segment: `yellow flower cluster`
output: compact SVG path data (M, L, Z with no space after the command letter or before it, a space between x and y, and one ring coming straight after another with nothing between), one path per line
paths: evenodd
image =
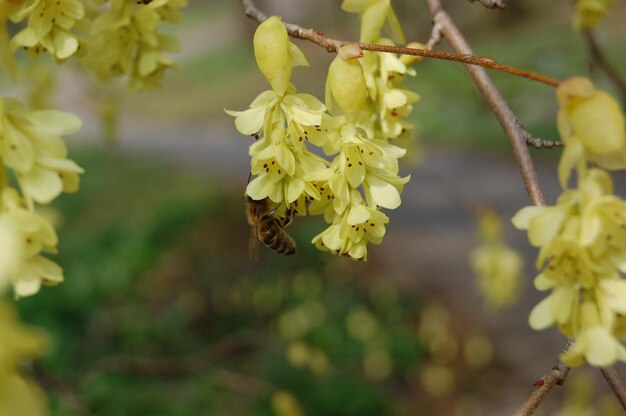
M557 97L561 107L557 124L565 147L559 167L559 178L564 189L555 206L522 208L512 219L517 228L527 230L530 243L541 249L537 261L537 268L541 271L534 281L538 290L552 290L551 294L537 305L530 314L530 325L537 330L557 324L563 333L576 338L574 345L562 358L570 367L586 363L602 367L612 365L617 360L626 361L626 349L620 341L626 339L623 329L626 322L626 281L622 275L626 270L626 201L613 194L612 177L603 169L625 168L626 132L624 125L624 116L613 98L601 91L596 91L589 80L582 78L573 78L562 83L557 90ZM566 189L571 170L577 173L577 188ZM599 167L588 167L592 162Z
M187 5L187 0L154 0L150 2L140 2L133 0L111 0L109 9L96 17L91 25L86 43L88 53L84 59L85 63L96 75L99 80L107 81L114 77L128 76L130 88L145 89L158 86L166 69L174 65L174 61L167 57L165 53L179 51L178 41L174 38L156 31L162 21L173 23L179 20L179 10Z
M50 203L62 192L76 192L79 186L79 175L84 170L67 158L66 146L59 135L73 132L80 127L80 120L72 115L52 110L30 111L18 101L12 98L0 98L0 286L12 283L16 296L28 296L38 292L41 283L56 284L63 280L62 271L55 263L41 256L41 252L56 253L57 237L51 224L35 212L35 203L45 204ZM22 194L12 187L7 170L11 170Z
M358 60L364 55L356 45L348 45L341 48L329 68L326 86L326 106L311 95L298 94L289 81L294 65L308 65L300 50L290 41L285 27L278 17L272 17L260 25L254 36L255 58L260 69L272 86L272 90L261 93L245 112L226 111L236 117L235 124L241 133L255 136L259 140L250 147L251 173L257 177L249 183L245 194L256 200L268 198L278 205L278 211L288 208L300 215L310 215L323 215L329 227L312 240L318 248L358 259L367 259L367 243L380 243L385 233L385 224L390 220L379 208L393 209L399 207L402 188L409 178L398 177L398 159L405 154L405 150L388 142L407 132L412 127L405 120L418 96L401 88L400 82L403 75L412 73L399 56L368 54L363 64ZM398 23L387 0L381 22L377 13L362 12L363 25L367 26L363 36L380 38L379 32L386 18ZM320 147L332 160L328 161L309 150L310 145ZM357 1L347 5L357 11Z
M24 363L42 355L46 347L47 341L41 332L32 328L26 327L21 324L14 309L5 301L0 300L0 354L0 415L39 416L45 415L45 399L43 394L36 385L29 380L22 374L21 367Z
M470 261L478 280L478 285L480 292L488 304L495 308L501 308L515 303L519 297L521 273L523 267L523 263L520 255L505 244L502 238L502 221L500 215L492 210L484 210L479 217L479 226L481 245L470 254Z
M59 60L66 59L75 54L79 46L79 42L76 37L71 31L79 20L83 18L85 13L83 2L79 0L27 0L22 3L22 7L9 17L16 23L28 18L28 25L13 37L12 42L14 48L23 47L38 52L48 51Z
M21 48L34 53L48 52L58 60L64 60L74 56L79 56L87 68L94 72L98 80L108 83L113 77L128 76L130 88L143 89L158 86L165 70L175 64L165 53L178 51L179 45L176 39L158 31L161 22L176 23L179 19L179 10L187 5L187 0L157 0L147 1L125 0L93 0L102 7L95 7L83 0L13 0L0 3L0 50L1 64L14 76L15 66L11 52ZM26 25L10 41L6 25L7 18L17 24L26 20Z
M595 28L604 18L608 13L613 4L613 0L577 0L575 8L574 23L574 27L580 30L587 30Z

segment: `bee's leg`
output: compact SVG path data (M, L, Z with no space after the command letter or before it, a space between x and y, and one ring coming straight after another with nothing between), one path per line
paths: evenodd
M290 207L286 209L284 217L283 216L280 220L282 226L284 227L290 224L293 218L291 206Z

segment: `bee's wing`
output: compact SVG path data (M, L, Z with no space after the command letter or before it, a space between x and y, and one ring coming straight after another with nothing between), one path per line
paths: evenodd
M254 261L259 261L259 240L256 226L251 226L250 229L248 245L250 259Z

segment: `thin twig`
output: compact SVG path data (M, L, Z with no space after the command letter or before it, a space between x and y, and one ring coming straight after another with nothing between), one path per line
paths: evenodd
M535 383L535 389L527 400L516 412L513 416L528 416L532 415L550 391L555 385L562 385L568 375L569 369L563 362L559 360L549 373L544 376ZM569 337L565 346L562 351L562 353L566 352L574 342L573 338Z
M602 374L612 390L614 394L622 406L625 411L626 409L626 387L622 378L615 368L611 367L609 368L600 369Z
M442 36L441 32L442 28L440 24L435 22L433 25L431 30L431 34L427 43L426 46L428 50L432 50L437 45L441 42Z
M394 46L363 43L358 43L359 47L364 50L418 56L457 62L492 69L522 77L556 87L560 84L559 80L536 73L518 68L498 63L490 57L479 57L469 53L465 54L444 52ZM355 42L332 39L327 37L321 32L311 29L307 29L291 23L284 23L289 34L293 37L311 41L323 47L330 52L334 52L341 46L348 44L354 44ZM267 19L266 15L258 9L252 0L241 0L245 8L246 15L260 23Z
M537 174L527 146L526 139L530 134L524 130L518 122L517 118L491 80L483 68L475 66L467 65L467 69L475 83L496 116L509 140L531 203L535 205L545 205L545 198L539 182ZM472 51L461 33L442 6L441 0L429 0L429 5L434 24L442 25L442 32L456 51L462 54L471 54Z
M506 8L506 3L505 5L504 0L478 0L481 4L486 7L490 9L500 9L502 10ZM478 1L476 0L468 0L473 3L473 2Z
M621 77L617 70L613 67L597 42L592 32L587 30L582 32L587 43L592 59L592 63L597 64L601 67L609 78L620 92L622 103L626 106L626 82Z
M546 140L534 137L531 133L524 129L524 126L517 120L518 125L524 130L525 140L527 145L539 149L551 149L563 147L564 143L560 141Z
M560 148L564 146L563 142L559 141L550 140L546 140L534 137L528 133L528 136L526 136L526 144L534 148L541 149L551 149Z

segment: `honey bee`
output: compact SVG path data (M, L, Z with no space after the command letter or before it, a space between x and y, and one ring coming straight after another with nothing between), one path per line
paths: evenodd
M254 260L258 260L258 252L259 240L271 249L280 254L289 255L294 254L296 250L295 243L291 237L282 229L291 222L291 210L287 209L284 217L275 217L276 209L273 207L270 199L266 198L262 200L254 200L246 195L247 205L246 203L247 219L250 226L249 247L250 258Z

